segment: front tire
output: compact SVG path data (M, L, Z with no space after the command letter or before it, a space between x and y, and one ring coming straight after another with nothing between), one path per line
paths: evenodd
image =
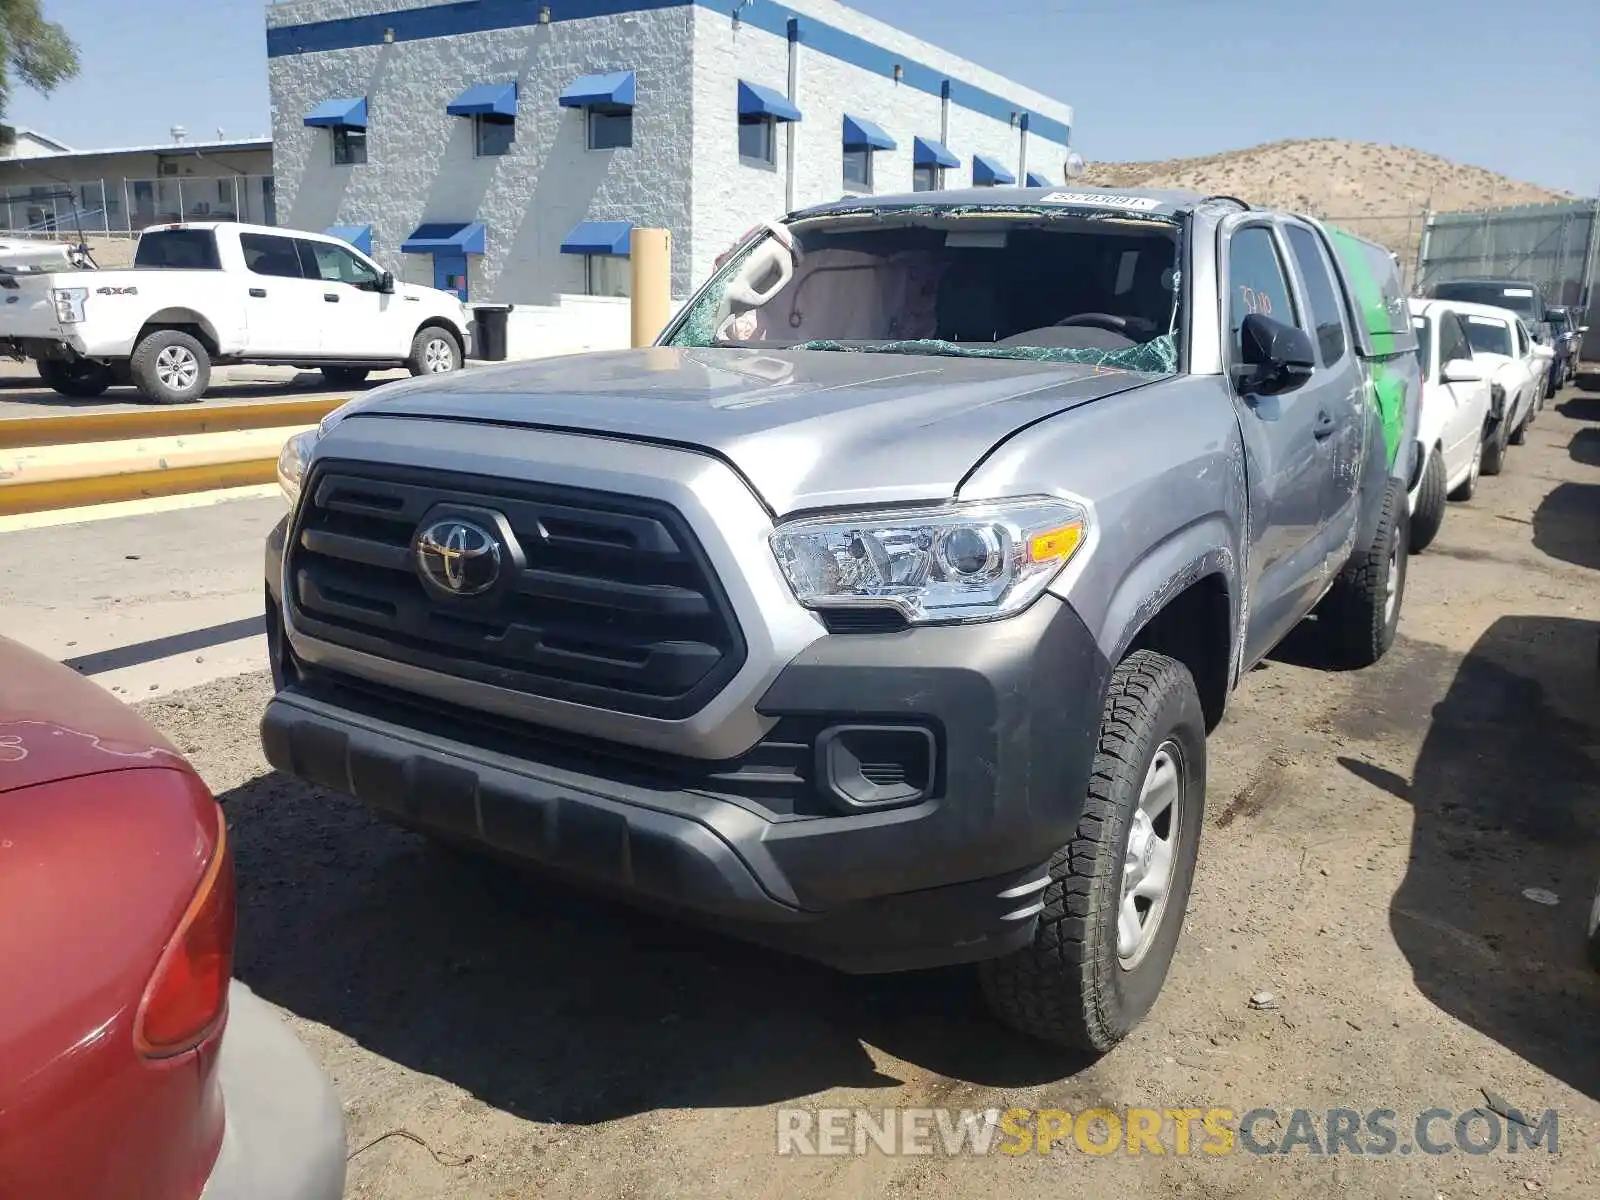
M1408 520L1406 498L1401 481L1391 479L1386 488L1376 529L1369 545L1358 549L1341 572L1318 611L1318 623L1326 628L1330 648L1341 665L1352 668L1366 667L1380 660L1392 645L1397 629L1407 571Z
M462 361L461 345L453 333L439 326L429 325L420 330L414 339L411 354L406 365L413 376L450 373L460 369Z
M113 384L113 370L106 365L85 359L70 360L40 360L37 365L41 380L59 394L70 398L91 399L101 396Z
M1596 970L1600 970L1600 892L1598 890L1591 907L1588 926L1588 955L1591 964Z
M1510 418L1510 411L1497 425L1493 433L1484 440L1481 467L1481 474L1488 476L1494 476L1503 472L1508 441L1508 422Z
M134 385L145 399L158 404L180 404L200 401L209 385L211 374L211 359L205 347L193 336L180 330L162 329L151 333L136 347L130 363Z
M1121 1041L1150 1010L1162 989L1180 934L1192 884L1204 811L1206 768L1205 722L1194 681L1181 662L1150 651L1136 651L1115 668L1108 688L1087 795L1074 838L1054 854L1032 945L979 966L984 994L994 1015L1016 1030L1049 1043L1103 1053Z
M1416 504L1409 523L1409 548L1411 553L1420 553L1435 539L1444 519L1446 500L1446 485L1445 470L1441 454L1435 449L1429 453L1420 483Z
M1474 455L1468 477L1449 494L1449 499L1453 501L1462 502L1471 500L1475 494L1478 480L1481 474L1484 451L1483 444L1481 440L1474 449Z
M1525 445L1528 429L1534 422L1538 408L1542 406L1543 401L1541 388L1541 396L1530 408L1523 420L1510 432L1508 440L1511 445Z

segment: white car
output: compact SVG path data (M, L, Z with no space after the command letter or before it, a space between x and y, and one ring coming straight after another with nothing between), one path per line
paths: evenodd
M416 375L459 369L469 348L470 313L455 293L401 282L348 244L326 235L233 223L184 223L149 227L140 238L132 270L0 270L0 348L19 358L33 358L45 383L67 396L94 397L114 384L132 383L151 402L178 403L199 400L208 388L213 364L248 363L317 368L336 386L355 386L373 369L406 366Z
M1505 309L1461 301L1444 301L1461 316L1475 359L1485 365L1492 386L1490 424L1485 436L1482 469L1484 475L1496 475L1503 469L1507 444L1522 444L1541 404L1549 368L1548 361L1537 353L1538 347L1524 322L1514 313Z
M1476 358L1462 316L1450 302L1415 299L1408 301L1413 325L1416 330L1423 385L1418 431L1418 454L1424 465L1411 495L1410 551L1419 552L1433 541L1444 519L1446 498L1463 501L1472 497L1483 462L1485 439L1489 429L1492 387L1489 375L1495 364Z

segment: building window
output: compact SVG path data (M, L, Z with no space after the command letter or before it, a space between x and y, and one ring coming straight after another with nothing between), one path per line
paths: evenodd
M589 109L587 124L587 149L599 151L631 147L633 143L633 115L631 110L609 111Z
M775 123L772 117L764 114L750 114L740 113L739 118L739 155L741 160L756 165L771 166L775 164Z
M848 148L843 151L843 184L847 191L871 192L873 188L873 150L867 146L860 148Z
M474 119L475 153L476 157L491 157L504 156L510 152L515 142L515 122L511 119L486 115L476 115Z
M335 165L360 165L367 163L367 133L365 129L343 126L339 126L332 129L333 149L333 160Z
M939 190L941 181L940 177L941 169L936 166L914 166L913 177L913 191L932 191Z
M585 255L586 295L602 297L628 297L631 293L631 259L616 255Z

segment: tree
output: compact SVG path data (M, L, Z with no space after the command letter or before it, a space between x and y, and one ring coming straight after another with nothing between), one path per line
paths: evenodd
M45 18L41 9L41 0L0 0L0 119L8 111L14 75L36 90L46 94L79 73L78 49L62 26ZM14 141L14 130L8 125L0 125L0 145Z

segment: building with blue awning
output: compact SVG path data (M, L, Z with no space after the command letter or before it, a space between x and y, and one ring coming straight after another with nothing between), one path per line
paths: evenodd
M664 226L672 235L673 294L683 297L708 275L716 259L753 223L848 193L881 195L951 187L1044 187L1063 179L1074 113L1067 105L825 0L729 4L721 0L418 0L350 6L347 0L300 0L267 8L267 52L274 117L277 205L283 223L333 230L406 280L453 289L471 301L542 304L564 295L620 296L629 291L632 230Z

